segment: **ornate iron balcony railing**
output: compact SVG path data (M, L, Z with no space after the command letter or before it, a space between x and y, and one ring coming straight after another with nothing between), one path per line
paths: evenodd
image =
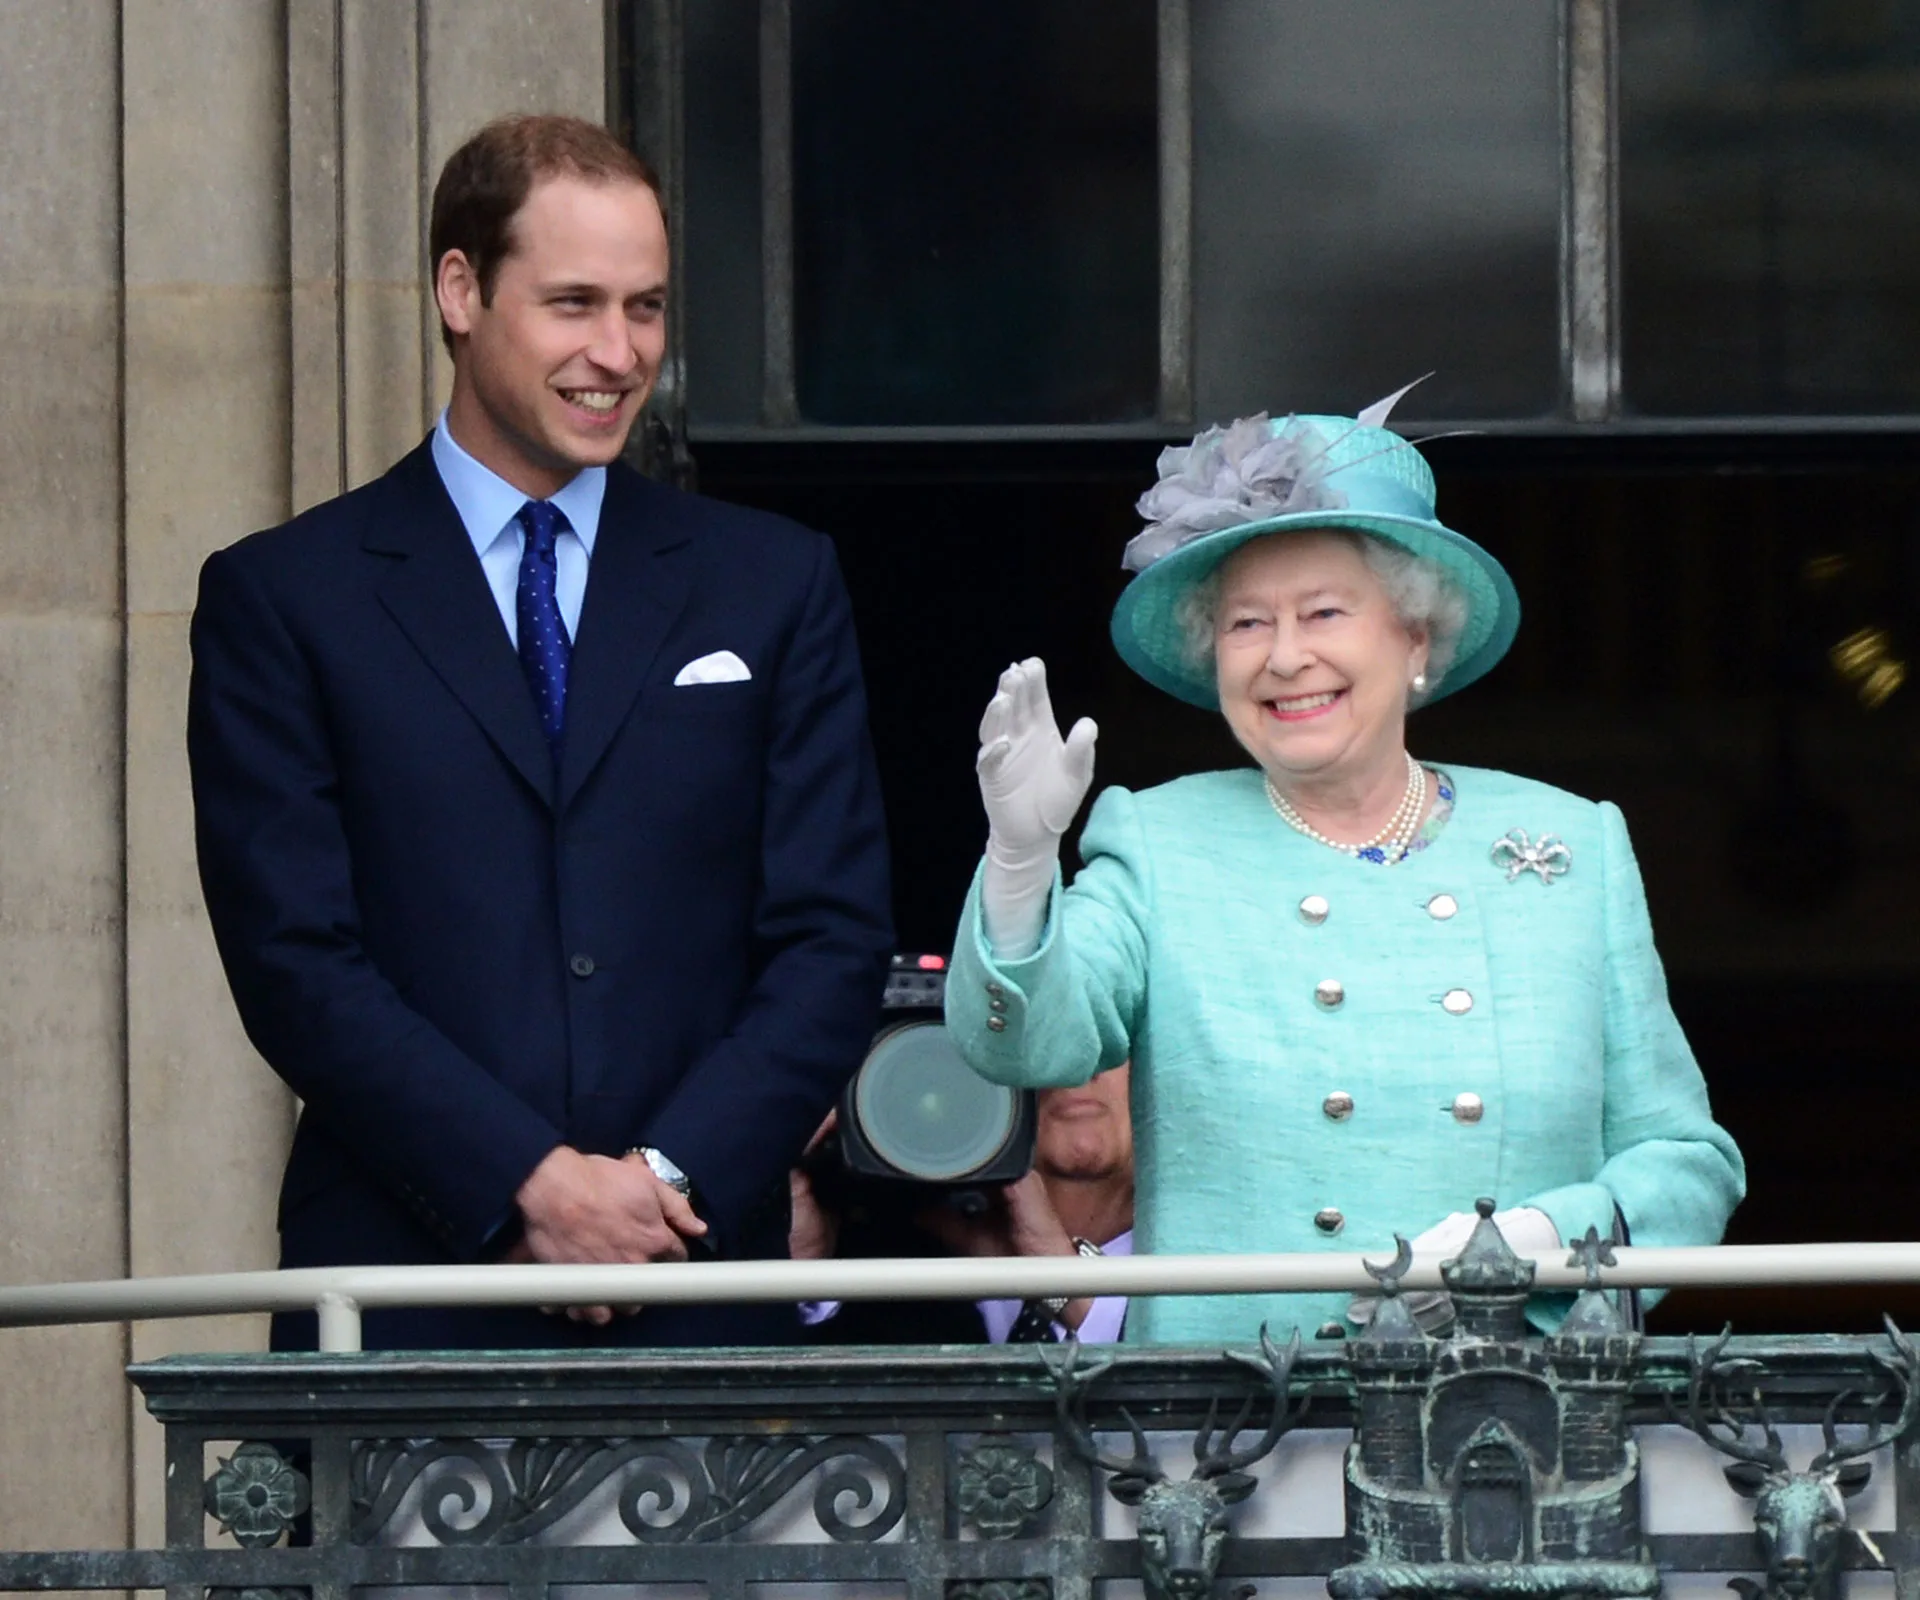
M175 1357L130 1369L166 1434L166 1545L158 1550L0 1552L0 1590L165 1588L170 1600L346 1600L352 1590L393 1586L489 1590L507 1600L561 1600L554 1587L695 1584L709 1600L747 1600L759 1585L807 1584L820 1600L1083 1600L1138 1581L1152 1600L1328 1591L1338 1600L1694 1594L1731 1585L1786 1600L1862 1599L1889 1573L1901 1600L1920 1596L1920 1359L1903 1335L1695 1341L1641 1337L1603 1286L1653 1269L1590 1240L1574 1264L1518 1262L1488 1220L1464 1253L1438 1270L1458 1317L1449 1338L1422 1333L1398 1291L1424 1281L1402 1261L1376 1272L1387 1299L1357 1337L1301 1343L1252 1329L1235 1349L1024 1347L982 1349ZM934 1274L950 1292L1167 1288L1186 1268L1142 1258L1138 1280L1030 1261ZM1587 1285L1554 1336L1526 1331L1527 1294L1569 1281ZM0 1291L0 1321L51 1320L55 1291ZM550 1269L581 1299L626 1298L593 1269ZM852 1262L809 1277L801 1294L866 1288ZM1295 1269L1267 1261L1254 1278L1181 1287L1269 1287ZM1884 1273L1893 1254L1868 1250L1853 1267ZM81 1315L110 1315L109 1297L80 1295ZM1319 1288L1351 1261L1318 1257ZM757 1292L797 1292L778 1272ZM205 1286L167 1303L199 1307Z
M275 1600L342 1600L363 1585L495 1586L513 1600L548 1594L552 1585L698 1583L712 1600L745 1600L752 1584L881 1584L904 1600L1091 1600L1100 1581L1143 1576L1135 1513L1107 1494L1104 1471L1077 1455L1059 1419L1056 1376L1040 1346L959 1351L715 1352L674 1356L176 1357L132 1369L166 1433L167 1543L163 1550L0 1553L0 1590L165 1588L171 1600L240 1600L238 1590L273 1590ZM1276 1579L1320 1579L1354 1563L1343 1520L1343 1458L1357 1414L1344 1349L1308 1345L1289 1377L1307 1418L1258 1467L1215 1568L1222 1595L1248 1583L1277 1600ZM1638 1448L1645 1560L1676 1593L1696 1574L1765 1575L1749 1506L1723 1488L1714 1455L1668 1412L1685 1409L1686 1341L1645 1341L1621 1414ZM1172 1477L1212 1409L1218 1420L1262 1392L1259 1380L1216 1351L1156 1347L1122 1354L1086 1408L1095 1435L1124 1451L1130 1413ZM1880 1339L1735 1340L1723 1354L1754 1363L1749 1376L1789 1454L1811 1454L1832 1401L1873 1383ZM1904 1597L1920 1568L1920 1460L1909 1445L1879 1453L1867 1499L1849 1507L1873 1543L1850 1538L1836 1552L1844 1571L1892 1570ZM1836 1425L1850 1438L1868 1406L1844 1401Z

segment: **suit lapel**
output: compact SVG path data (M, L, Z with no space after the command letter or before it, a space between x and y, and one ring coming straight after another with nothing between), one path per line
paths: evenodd
M393 496L372 515L362 542L367 551L398 559L379 585L379 598L431 667L479 724L502 754L544 801L553 804L555 781L552 756L538 722L532 698L472 544L424 444L399 462L387 478Z
M689 527L671 513L672 503L632 470L617 464L610 469L569 678L565 737L562 745L558 806L563 811L580 791L618 733L690 591Z

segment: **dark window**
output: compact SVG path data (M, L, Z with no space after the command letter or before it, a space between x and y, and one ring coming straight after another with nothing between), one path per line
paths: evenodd
M1903 0L1624 0L1620 16L1625 392L1637 411L1681 415L1920 412L1920 26L1920 7Z
M1551 413L1559 390L1560 81L1557 7L1537 0L1387 0L1356 6L1197 0L1193 7L1196 415L1211 422L1266 408L1355 408L1432 369L1436 375L1407 405L1419 417L1529 418Z
M1151 420L1157 404L1159 259L1156 29L1154 0L972 0L963 5L872 0L806 0L793 8L791 73L796 388L801 422L863 426L1125 423ZM759 423L763 361L758 7L750 0L707 0L686 10L686 108L689 417L695 428Z
M1406 415L1512 423L1564 419L1561 286L1567 272L1564 5L1531 0L1376 0L1362 8L1282 0L1191 0L1191 240L1159 233L1177 193L1161 189L1164 71L1154 0L797 0L791 26L794 390L799 422L821 426L1151 426L1162 360L1191 365L1195 418L1212 422L1266 407L1351 407L1433 369ZM1580 235L1579 282L1620 306L1617 354L1627 413L1648 417L1915 416L1920 405L1920 7L1911 0L1620 0L1617 50L1618 274L1604 237ZM760 9L755 0L706 0L685 9L684 267L689 419L695 432L761 427L763 326ZM1162 349L1162 246L1176 258L1190 242L1191 346ZM1581 121L1582 139L1606 139L1606 123Z
M689 419L694 424L753 424L760 417L763 345L761 233L760 96L758 57L757 0L701 0L682 9L685 32L684 99L685 216L674 228L676 292L684 299L686 390Z
M797 368L800 410L806 421L864 424L1111 422L1152 418L1158 372L1158 260L1155 27L1153 0L1001 0L997 3L901 4L899 0L808 0L793 12Z

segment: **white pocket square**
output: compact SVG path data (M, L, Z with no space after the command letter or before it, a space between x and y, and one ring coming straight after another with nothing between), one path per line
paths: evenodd
M691 686L746 681L751 680L751 674L745 663L731 650L721 650L698 658L686 664L673 679L674 686Z

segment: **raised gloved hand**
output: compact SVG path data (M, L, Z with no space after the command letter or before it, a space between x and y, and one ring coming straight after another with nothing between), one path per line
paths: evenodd
M1544 1212L1528 1206L1496 1212L1492 1218L1516 1256L1539 1260L1564 1248L1557 1227ZM1454 1213L1410 1240L1416 1264L1436 1263L1457 1257L1466 1245L1479 1220L1477 1213ZM1444 1290L1410 1290L1402 1295L1408 1309L1422 1330L1435 1336L1450 1327L1455 1318L1451 1298ZM1355 1296L1346 1312L1349 1321L1363 1328L1370 1323L1381 1302L1377 1293Z
M1014 960L1031 953L1039 941L1061 840L1091 785L1097 727L1091 719L1081 718L1062 740L1048 694L1043 661L1031 657L1005 670L982 718L976 771L990 827L982 883L982 907L987 935L997 957Z

